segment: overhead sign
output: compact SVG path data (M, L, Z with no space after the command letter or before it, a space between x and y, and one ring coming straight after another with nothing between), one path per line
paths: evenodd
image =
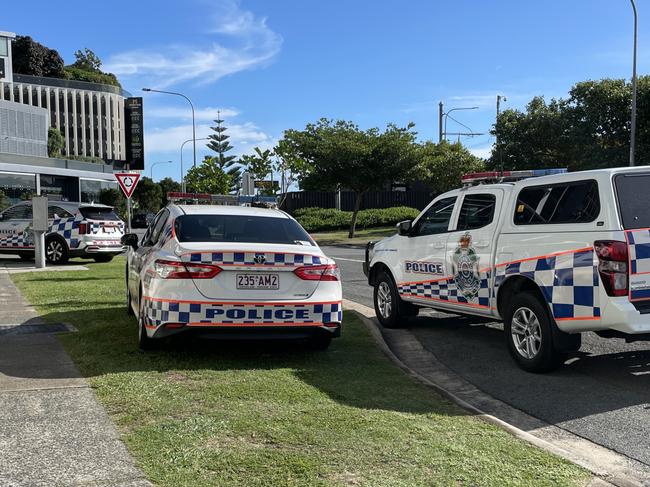
M125 119L126 159L130 170L144 170L144 143L143 120L143 101L142 97L131 97L125 99L124 103Z
M130 199L136 186L138 182L140 177L140 173L114 173L115 176L122 190L127 198Z

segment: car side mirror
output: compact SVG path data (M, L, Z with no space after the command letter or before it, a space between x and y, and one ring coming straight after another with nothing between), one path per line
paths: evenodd
M406 220L401 222L400 222L396 225L398 230L398 234L402 236L409 236L412 228L412 220Z
M138 235L134 233L130 233L126 234L121 237L121 241L122 245L126 245L131 247L133 250L137 250L138 246Z

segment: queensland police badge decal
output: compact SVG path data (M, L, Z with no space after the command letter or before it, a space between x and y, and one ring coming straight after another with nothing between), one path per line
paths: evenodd
M472 239L470 233L466 233L459 239L459 245L454 252L452 259L452 265L453 277L457 287L461 294L468 300L477 296L480 286L479 258L471 244Z

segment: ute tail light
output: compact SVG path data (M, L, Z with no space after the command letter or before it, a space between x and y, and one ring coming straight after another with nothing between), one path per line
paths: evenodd
M159 259L154 262L154 270L162 279L210 279L218 275L222 269L216 265L206 264L186 263Z
M294 270L294 274L298 276L301 279L305 280L328 281L340 281L340 272L336 264L330 264L328 265L322 265L303 267Z
M629 274L628 263L628 252L627 243L620 241L603 240L594 242L594 249L599 261L598 266L598 270L602 281L606 291L609 296L626 296L628 293L628 278Z

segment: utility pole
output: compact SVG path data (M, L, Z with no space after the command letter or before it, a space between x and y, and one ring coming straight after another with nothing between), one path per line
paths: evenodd
M439 143L443 142L442 141L443 135L443 124L444 108L443 103L441 100L439 103L439 132Z
M501 95L497 95L496 104L496 112L495 135L495 143L497 147L498 151L499 158L500 172L503 173L504 169L503 163L502 152L498 144L498 120L500 112L500 103L502 98L504 102L508 101L506 97Z
M631 123L630 147L629 162L629 166L635 166L636 121L637 90L637 77L636 73L637 55L637 12L635 0L630 0L632 5L634 17L634 24L633 57L632 89Z

